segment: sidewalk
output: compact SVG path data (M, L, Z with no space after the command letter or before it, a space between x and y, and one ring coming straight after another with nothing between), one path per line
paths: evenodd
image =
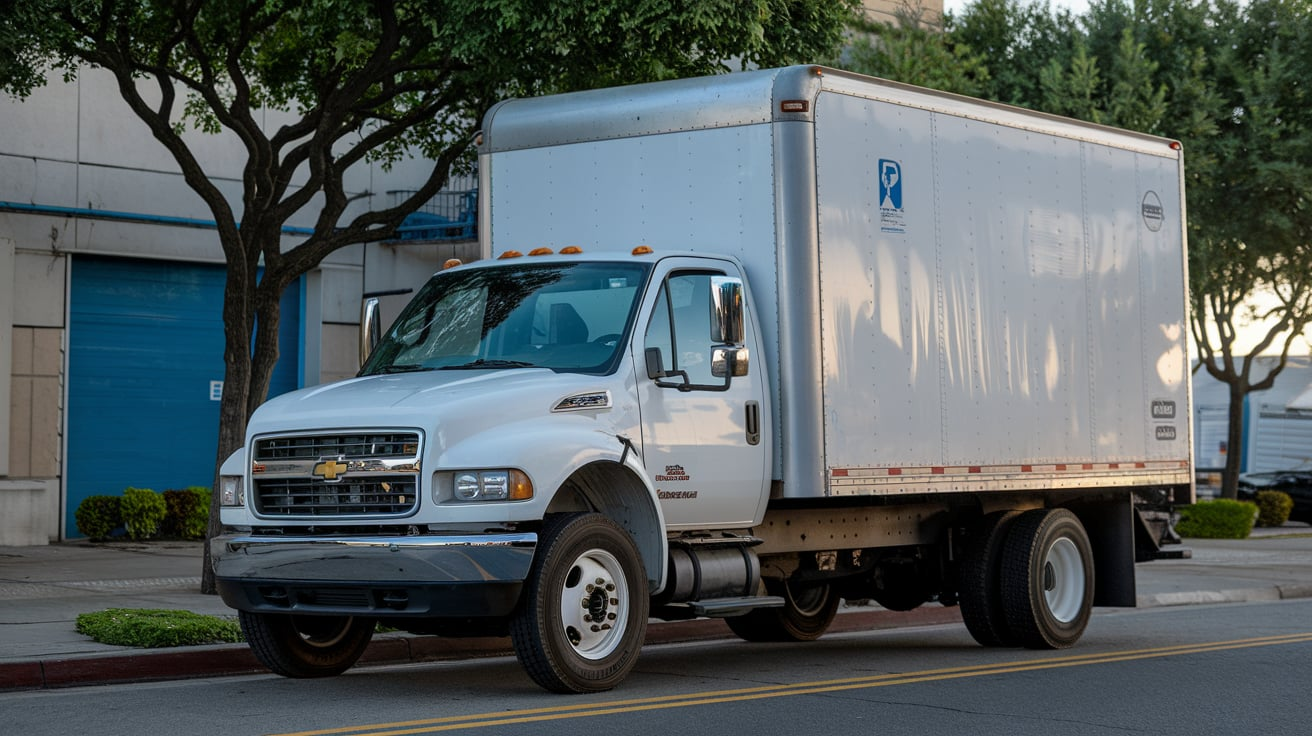
M0 691L264 672L245 644L149 649L102 645L74 631L77 614L113 608L158 608L228 616L236 615L218 597L199 593L203 547L200 542L168 542L96 544L73 542L39 547L0 547ZM1184 540L1193 557L1140 564L1137 570L1138 600L1141 607L1312 597L1312 526L1293 523L1279 529L1259 529L1247 540ZM454 639L390 634L376 636L361 662L365 664L430 661L508 654L510 644L506 638ZM958 609L931 604L903 614L872 606L846 608L830 631L865 630L960 621ZM648 630L648 644L732 637L721 620L654 623Z

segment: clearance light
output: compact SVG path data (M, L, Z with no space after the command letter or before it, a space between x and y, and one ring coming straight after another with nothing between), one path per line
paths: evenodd
M450 258L445 261L442 268L444 270L456 267L463 265L462 260L457 258Z
M785 100L780 102L780 110L784 113L805 113L809 111L809 102L806 100Z
M509 259L522 257L523 254L521 252L514 250L507 250L500 255L497 259Z
M566 246L560 250L560 255L575 255L583 253L583 249L578 246Z
M1178 151L1182 150L1182 144L1178 141L1170 141L1169 147L1173 150Z
M649 246L645 245L641 245L636 247L632 250L631 254L635 256L652 254L655 251Z
M550 248L544 247L540 247L534 249L529 252L528 256L538 256L553 255L554 251Z

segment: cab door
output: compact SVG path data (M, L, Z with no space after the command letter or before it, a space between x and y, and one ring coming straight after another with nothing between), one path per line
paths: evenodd
M765 389L766 378L745 291L740 289L743 331L740 345L725 343L717 321L714 296L726 294L725 282L741 284L736 267L726 262L679 259L654 276L656 295L649 296L646 322L637 329L639 398L642 418L644 459L669 529L743 528L759 522L768 496L771 440Z

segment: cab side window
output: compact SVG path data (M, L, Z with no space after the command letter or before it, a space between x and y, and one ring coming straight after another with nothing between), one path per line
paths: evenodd
M717 382L711 371L711 315L710 282L714 274L703 272L671 274L662 285L646 333L646 348L660 348L664 368L668 371L684 370L692 384L708 384Z

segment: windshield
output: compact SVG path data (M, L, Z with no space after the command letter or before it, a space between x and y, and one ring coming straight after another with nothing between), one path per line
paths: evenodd
M444 272L433 277L403 312L361 369L361 376L423 370L453 370L540 367L562 372L609 373L617 364L636 309L638 293L650 267L641 263L583 262L499 266Z

